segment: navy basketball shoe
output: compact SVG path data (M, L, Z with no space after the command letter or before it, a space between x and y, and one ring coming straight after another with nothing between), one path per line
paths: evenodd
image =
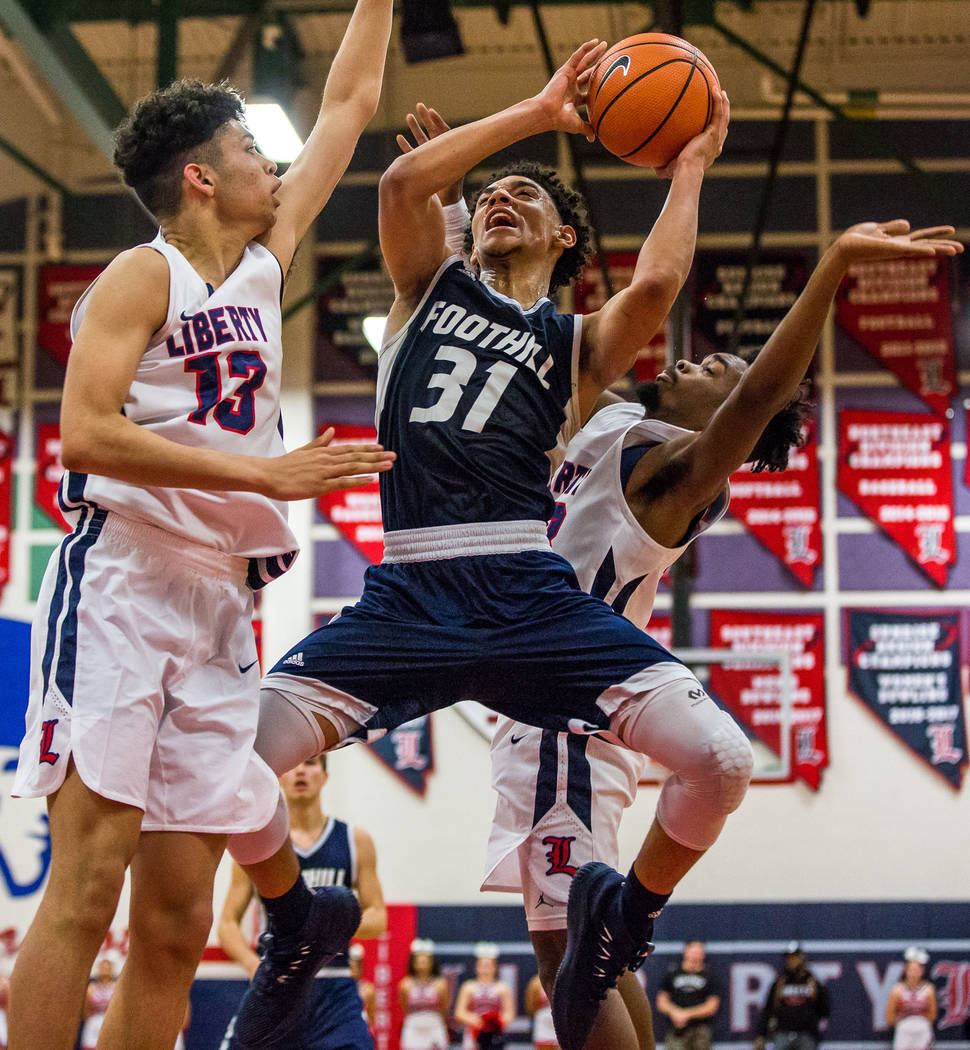
M620 874L606 864L593 862L579 868L573 878L567 906L567 946L555 981L552 999L552 1010L555 1029L562 1050L581 1050L591 1031L601 1004L624 969L637 970L655 947L647 939L652 933L652 922L642 941L634 940L622 918L620 910L620 891L624 880Z
M355 894L345 886L316 887L308 916L302 928L294 933L279 937L268 931L261 936L259 946L261 961L239 1007L235 1028L235 1047L239 1050L253 1050L273 1044L303 1021L309 1010L314 979L318 970L337 955L348 950L350 940L360 923L361 910Z

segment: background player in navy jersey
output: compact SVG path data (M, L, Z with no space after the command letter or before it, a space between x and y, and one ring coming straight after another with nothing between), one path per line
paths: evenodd
M51 878L14 970L9 1042L22 1050L67 1050L74 1045L89 970L115 912L127 867L131 865L130 951L100 1035L99 1047L171 1050L183 1020L190 985L210 928L212 879L229 832L256 830L279 811L279 787L270 770L253 755L258 686L251 622L252 589L286 570L296 552L282 502L366 482L355 475L389 468L392 457L374 448L332 448L330 434L286 455L279 431L281 285L299 241L327 200L377 106L392 12L391 0L359 0L329 78L318 119L301 155L280 180L244 125L241 98L225 86L182 81L141 101L118 133L115 162L162 228L155 242L119 254L78 305L62 404L63 506L77 524L52 557L35 617L30 706L14 793L48 797L52 851ZM282 910L281 925L302 926L314 898L304 888ZM288 879L259 888L275 898L300 878L294 857Z
M373 840L368 833L325 814L320 797L328 777L325 756L317 756L279 777L289 810L290 834L303 876L309 886L340 885L355 889L362 913L355 937L377 938L387 929L387 913L377 872L377 859ZM333 958L316 976L309 1016L276 1045L287 1050L366 1050L374 1045L363 1014L363 1006L346 955ZM241 964L251 979L260 961L243 933L240 924L255 892L251 881L239 865L233 863L230 887L222 908L218 928L220 943L230 957ZM226 1047L232 1050L236 1045L227 1032Z

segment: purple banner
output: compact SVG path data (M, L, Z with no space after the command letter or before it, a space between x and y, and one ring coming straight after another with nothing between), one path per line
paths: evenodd
M901 741L958 791L968 764L965 719L960 679L960 613L955 611L918 613L849 609L847 615L849 689Z

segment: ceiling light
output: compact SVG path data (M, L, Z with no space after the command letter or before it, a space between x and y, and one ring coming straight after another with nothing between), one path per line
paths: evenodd
M276 163L288 163L294 160L303 147L303 143L282 106L275 102L250 102L245 107L245 122L255 138L257 146L262 154Z

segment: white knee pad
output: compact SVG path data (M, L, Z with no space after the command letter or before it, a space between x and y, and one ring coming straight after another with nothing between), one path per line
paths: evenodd
M228 851L235 861L243 867L261 862L274 855L289 838L289 816L285 797L281 789L275 812L269 823L261 829L255 832L230 835L227 844Z
M325 747L324 733L317 722L311 707L299 697L264 685L260 692L260 709L255 748L256 752L278 776L285 773L323 751Z
M658 801L657 818L661 826L671 838L692 849L700 851L708 849L716 840L729 814L737 809L744 797L752 774L753 756L750 744L735 723L725 713L722 726L707 739L698 743L695 760L673 774L664 784Z
M701 852L713 845L728 815L740 805L751 777L753 757L749 742L732 718L718 707L686 667L672 680L668 664L665 677L627 703L622 714L622 739L630 747L650 756L673 773L662 787L656 816L663 830L678 843Z

